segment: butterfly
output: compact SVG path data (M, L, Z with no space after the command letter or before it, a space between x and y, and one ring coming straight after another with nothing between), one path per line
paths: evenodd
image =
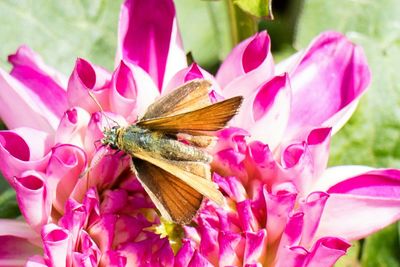
M210 102L209 92L212 85L209 81L202 79L196 79L187 83L165 95L149 106L144 115L136 123L126 127L116 126L105 129L102 144L124 152L132 157L132 168L143 187L164 219L180 224L188 224L196 214L204 197L209 199L221 205L223 201L223 196L218 187L211 179L210 163L213 157L204 150L213 139L216 131L223 129L238 111L243 99L241 96L231 98L215 103Z

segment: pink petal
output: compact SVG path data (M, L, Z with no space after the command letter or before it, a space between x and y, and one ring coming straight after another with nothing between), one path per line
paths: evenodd
M327 191L330 195L325 207L316 236L339 236L350 240L354 240L362 238L400 219L400 171L392 169L378 169L354 176L340 182L330 187Z
M121 61L120 65L116 69L112 77L111 84L110 105L111 111L119 114L128 119L128 121L133 122L137 120L139 116L143 116L148 106L154 102L155 98L159 96L159 93L157 88L149 75L138 66Z
M116 60L118 62L122 59L138 65L150 75L160 90L161 90L174 74L179 70L186 67L186 60L185 53L181 44L181 39L177 25L175 8L172 0L154 0L148 1L126 0L121 7L119 26L118 44Z
M72 199L68 199L65 205L65 211L64 215L60 219L58 223L62 227L70 232L70 237L72 241L72 245L75 247L77 246L77 242L80 237L80 233L82 229L88 218L88 215L83 205L79 203Z
M185 240L183 240L183 242L182 246L178 252L175 257L174 267L187 267L195 251L193 247L191 245L189 241Z
M254 264L258 263L263 262L267 254L267 231L266 229L262 229L255 233L250 232L246 232L246 241L244 255L244 263L247 264Z
M273 154L268 145L263 143L259 141L253 141L248 145L248 149L246 157L246 161L247 169L252 171L252 176L257 177L262 181L268 184L274 183L280 172L280 167L275 160Z
M228 266L241 265L241 261L242 255L237 255L243 253L243 242L242 238L240 234L228 232L220 231L218 235L219 255L218 264L222 266Z
M66 230L61 228L54 224L48 224L43 227L42 232L42 237L45 254L46 258L47 258L50 265L56 267L63 267L70 266L71 262L71 254L72 250L71 243L71 238L69 232Z
M90 96L89 91L93 94L100 105L105 110L109 110L108 96L109 92L108 87L110 79L110 74L105 70L95 65L88 61L79 58L76 62L74 69L69 79L67 90L67 94L69 105L69 107L73 107L78 106L83 108L90 113L92 113L100 110L100 108Z
M212 264L197 251L195 251L191 260L189 264L188 263L188 267L210 267L215 266Z
M165 94L172 91L178 87L189 81L196 79L205 79L211 82L212 84L212 89L216 91L217 93L221 95L222 93L217 82L213 76L208 72L195 63L193 63L193 64L177 72L171 79L163 92L163 94Z
M63 74L51 67L46 64L43 60L41 56L34 51L27 45L21 45L17 50L15 54L8 55L8 61L13 65L14 69L20 67L28 67L39 72L44 75L46 75L59 85L64 91L66 90L67 78Z
M32 229L26 222L22 221L7 219L0 219L0 236L13 236L24 239L31 240L35 239L39 237L38 233L32 230Z
M341 34L334 32L325 32L316 38L310 46L304 53L302 59L290 74L293 92L293 100L288 132L295 137L302 128L311 126L318 127L322 126L329 127L334 127L333 132L336 132L344 123L343 117L349 118L349 114L340 112L345 109L349 111L355 111L350 106L360 98L370 81L370 72L362 48L353 44ZM341 121L339 124L332 123Z
M122 256L121 252L115 251L110 250L108 251L102 255L101 262L100 266L120 267L124 267L127 266L127 261L126 257Z
M64 212L64 207L67 200L70 196L78 180L81 173L83 173L86 167L86 156L84 151L76 146L66 144L64 145L60 145L53 148L51 157L48 164L46 171L49 195L51 196L53 205L62 215Z
M15 54L9 56L8 59L13 66L10 74L28 88L32 94L37 96L40 101L46 104L46 106L53 115L59 119L67 108L67 98L64 86L62 83L65 79L62 75L49 67L43 62L42 58L28 47L23 45L19 48Z
M284 247L281 252L275 264L275 267L284 267L288 266L295 267L303 267L307 257L309 254L307 250L302 247L298 246L295 246L291 247Z
M333 266L336 261L342 256L346 254L347 249L352 245L344 240L338 238L332 237L326 237L317 241L309 255L305 265L303 266L312 267L320 267Z
M25 262L25 267L47 267L46 263L43 257L44 256L36 255L31 257L30 257L26 263Z
M295 204L297 193L293 190L288 187L279 190L275 189L273 193L269 193L265 185L263 189L263 194L265 199L267 214L266 228L268 233L268 242L273 243L279 238L284 230L288 220L289 220L290 216L289 216L293 210Z
M14 176L19 176L23 171L27 170L44 171L47 165L50 155L48 152L51 144L49 140L50 139L47 133L37 130L29 128L20 128L8 131L0 131L0 170L10 184Z
M90 235L99 247L101 252L103 253L112 248L113 241L115 234L115 226L117 218L117 216L113 214L106 214L101 217L101 218L97 223L90 227L89 231L88 231Z
M42 249L39 247L34 245L27 240L22 238L17 237L8 235L0 236L0 244L1 242L0 251L0 266L14 267L18 267L23 266L30 257L36 254L42 253Z
M252 210L251 201L248 199L245 200L237 203L236 207L239 218L241 225L242 230L251 232L255 232L259 230L260 227L255 215Z
M47 102L51 100L41 99L34 90L26 86L18 80L7 73L0 69L0 94L0 116L8 128L26 127L30 127L52 133L57 126L59 119L59 115L54 114Z
M89 122L90 116L87 111L79 107L75 107L70 109L65 112L60 121L60 123L56 131L55 138L55 143L70 144L75 145L79 147L83 147L83 143L86 135L86 129Z
M311 156L313 160L313 173L314 177L320 177L325 170L328 164L330 146L331 132L331 128L319 128L311 130L307 137L308 148L310 152Z
M50 219L51 203L51 195L49 197L44 175L41 173L33 171L26 171L20 177L15 177L13 185L16 191L16 196L20 210L28 224L30 224L35 231L39 231L43 225L47 223Z
M223 91L225 97L229 97L237 95L243 95L245 97L253 92L264 82L270 79L274 72L273 61L270 49L270 39L266 31L263 31L243 41L233 49L224 61L219 70L216 77L224 92Z
M256 91L247 97L244 98L244 101L238 115L235 116L231 124L235 126L240 127L249 131L253 140L259 140L267 144L273 151L281 141L286 129L290 111L291 97L291 90L287 74L282 76L277 76L267 82L262 84Z
M304 223L302 232L301 245L307 247L310 245L317 230L320 220L321 216L324 211L325 204L329 197L329 195L323 192L314 192L308 196L303 203L300 203L301 210L304 214Z

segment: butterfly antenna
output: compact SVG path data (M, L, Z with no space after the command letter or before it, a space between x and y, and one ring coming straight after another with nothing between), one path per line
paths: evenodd
M112 121L119 126L119 123L113 119L106 115L102 107L95 96L92 92L88 90L88 93L89 95L95 103L99 108L102 114L106 119L109 129L111 129L112 128L110 123L110 119Z

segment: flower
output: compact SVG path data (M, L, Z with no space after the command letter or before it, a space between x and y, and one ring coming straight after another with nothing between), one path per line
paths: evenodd
M353 44L339 33L327 32L317 37L308 48L275 66L271 54L268 33L261 32L240 43L228 56L214 77L196 64L187 67L176 21L174 5L171 0L126 0L121 9L116 68L112 73L84 59L78 59L69 80L46 65L38 55L27 46L22 46L8 58L13 67L10 73L0 70L0 115L10 130L0 131L0 170L16 192L19 206L25 221L0 219L0 265L15 266L169 266L331 266L350 246L349 241L360 239L400 218L400 171L393 169L375 169L359 166L343 166L327 168L331 135L338 131L350 116L369 83L370 73L361 48ZM111 153L108 147L96 148L96 141L101 139L108 120L116 120L121 126L133 123L157 97L194 78L206 78L214 84L209 96L214 100L240 95L245 96L243 106L228 128L218 132L218 141L212 152L214 156L213 167L216 171L213 178L225 195L225 204L220 206L206 199L193 223L185 226L174 225L161 220L153 204L130 169L130 157L120 152ZM99 107L88 92L95 96L104 112ZM153 10L163 10L163 15L157 14Z

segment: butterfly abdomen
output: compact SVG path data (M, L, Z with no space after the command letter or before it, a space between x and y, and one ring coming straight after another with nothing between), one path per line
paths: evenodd
M121 130L118 137L118 147L126 153L132 156L143 153L149 154L153 157L176 161L196 161L208 163L212 160L212 157L202 150L198 148L183 143L169 136L157 131L150 131L135 125L133 125Z

